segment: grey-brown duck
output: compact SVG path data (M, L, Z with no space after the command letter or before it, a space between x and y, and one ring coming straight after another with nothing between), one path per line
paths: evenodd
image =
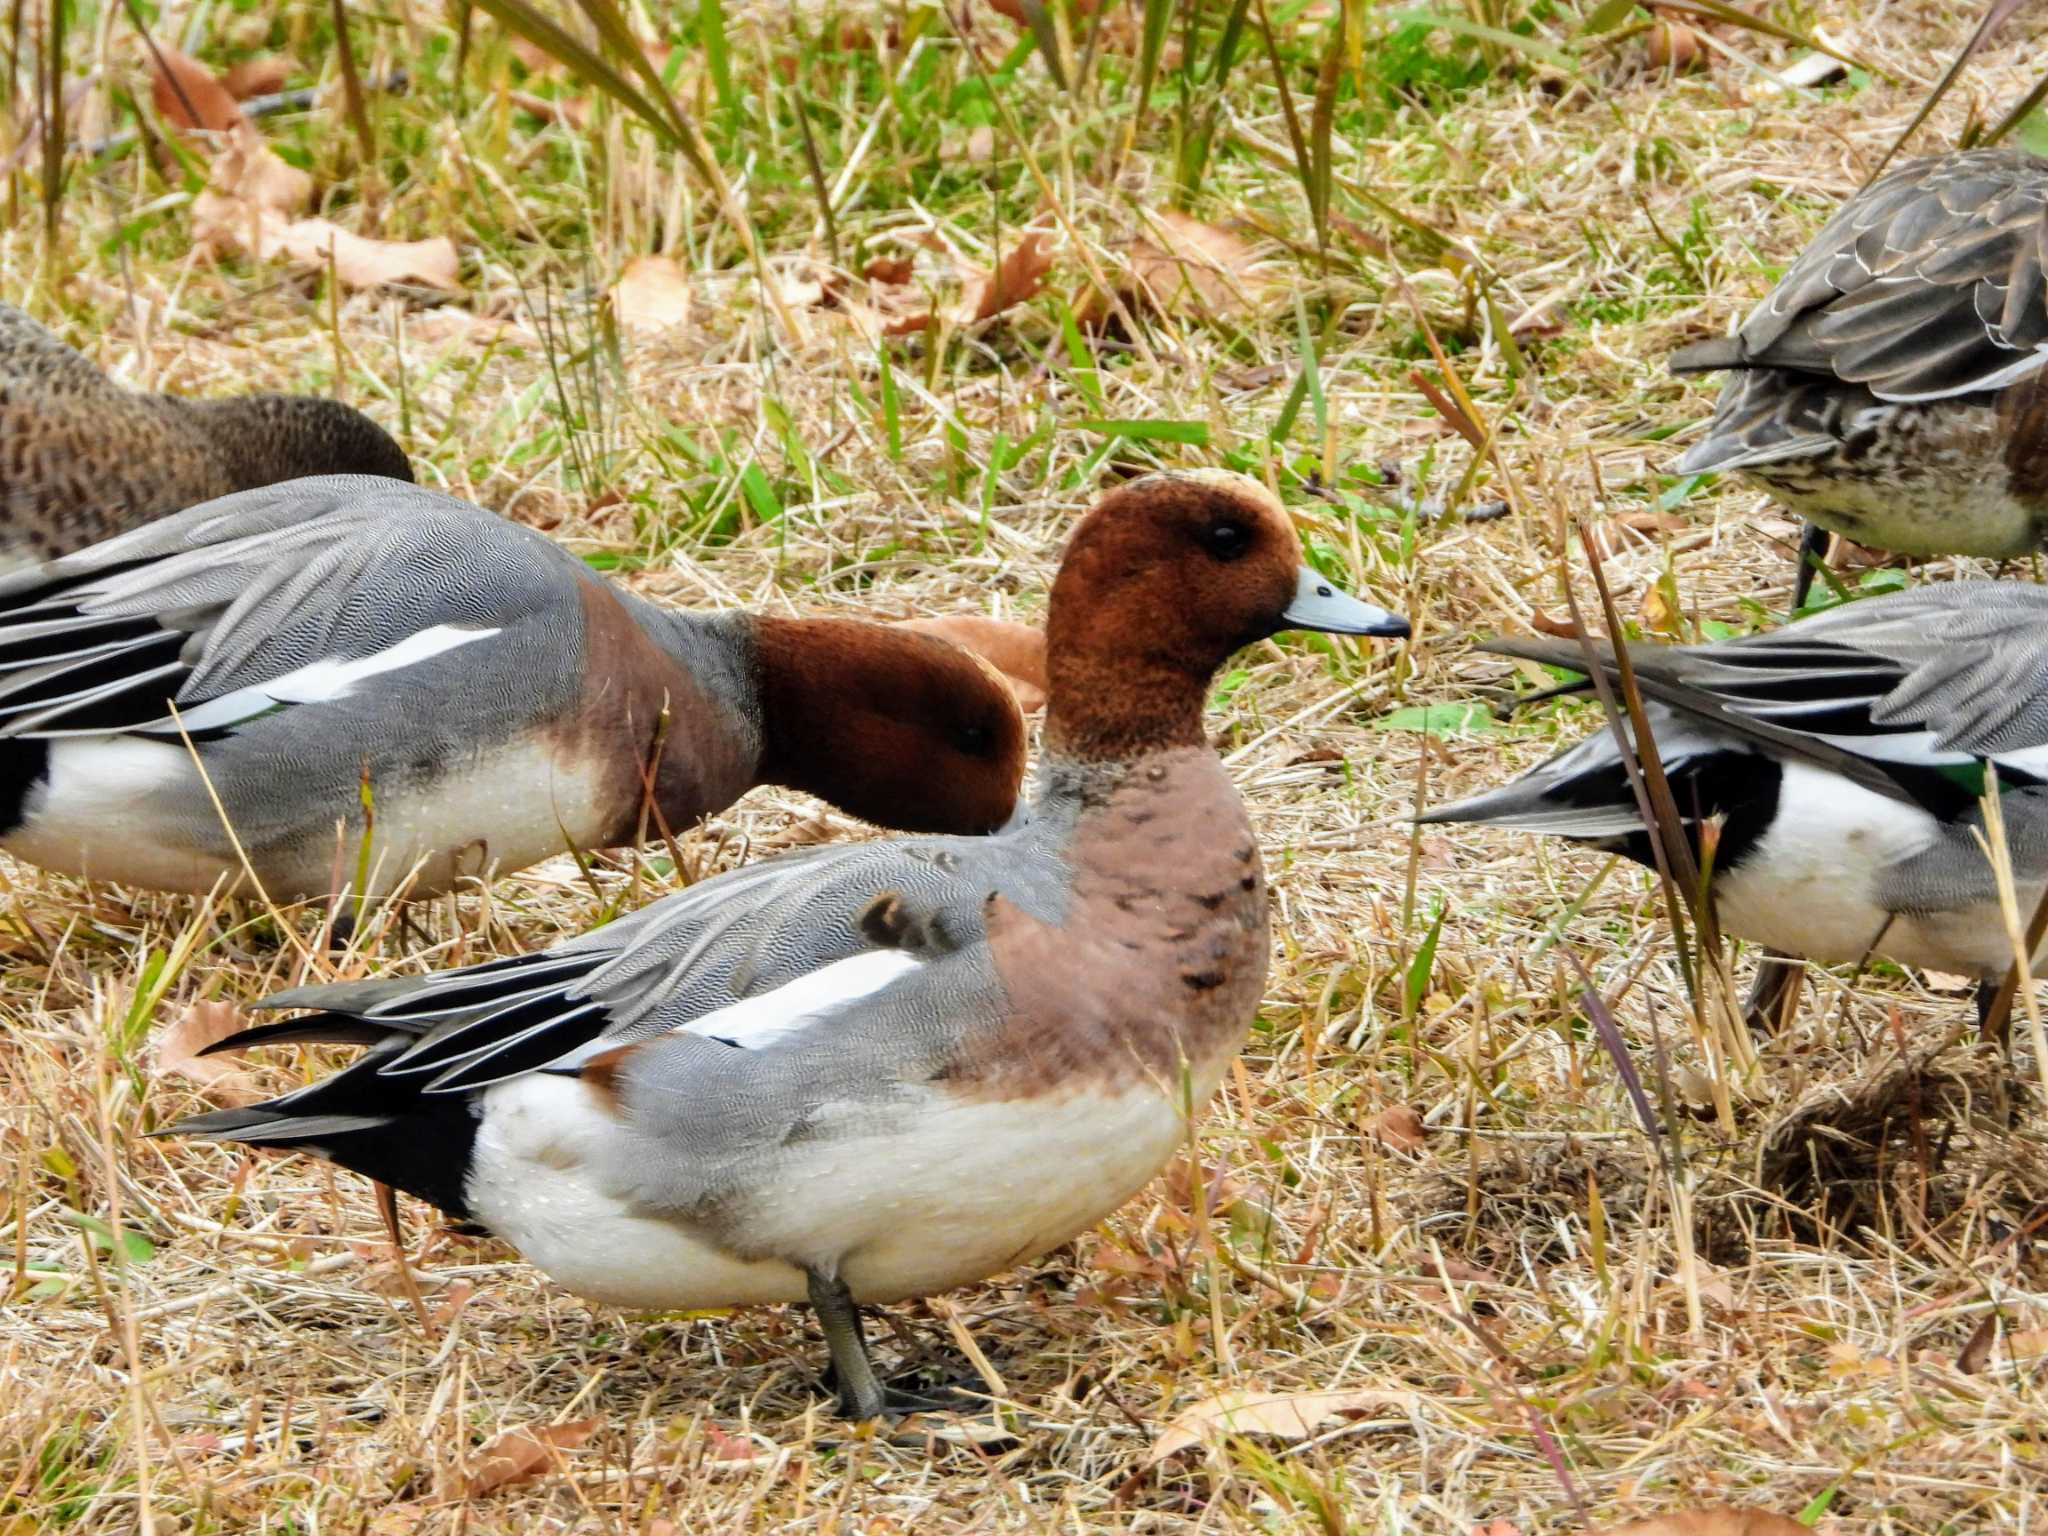
M1827 530L1884 549L1919 555L1958 554L2004 558L2032 553L2048 539L2048 206L2048 160L2015 150L1985 148L1908 161L1846 202L1732 336L1684 347L1670 358L1673 372L1731 370L1705 435L1678 463L1680 473L1739 470L1751 475L1808 522L1796 594L1802 602Z
M411 467L395 441L360 412L331 399L268 393L201 401L127 390L15 306L0 303L0 569L68 553L163 515L230 493L300 477L332 473L362 473L411 482Z

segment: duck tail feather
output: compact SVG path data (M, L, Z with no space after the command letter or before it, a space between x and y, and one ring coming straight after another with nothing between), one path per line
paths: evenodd
M402 1037L385 1042L337 1073L281 1097L244 1107L211 1111L178 1122L154 1134L237 1142L311 1153L344 1168L405 1191L464 1221L470 1218L465 1185L473 1156L477 1123L477 1104L472 1096L422 1096L403 1080L395 1082L378 1071L405 1042Z
M401 1031L388 1023L367 1021L348 1013L324 1012L253 1025L202 1048L197 1054L204 1055L235 1052L262 1045L290 1043L326 1043L373 1046Z
M1723 336L1687 345L1672 353L1668 360L1668 367L1673 374L1720 371L1740 366L1745 362L1739 337Z
M1551 765L1544 765L1506 786L1423 812L1416 820L1424 824L1474 824L1532 833L1554 835L1584 841L1599 841L1642 833L1645 829L1632 799L1608 797L1576 803L1571 798L1576 775L1547 772Z

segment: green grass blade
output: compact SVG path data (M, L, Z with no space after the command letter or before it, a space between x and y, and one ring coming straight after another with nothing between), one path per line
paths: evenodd
M740 99L732 75L730 42L725 11L721 0L700 0L698 12L698 38L704 50L721 114L728 119L735 118L739 113Z
M476 7L553 58L581 82L604 92L636 115L666 141L676 143L675 125L610 63L525 0L473 0Z
M1321 69L1310 123L1309 148L1311 176L1309 190L1311 211L1319 250L1327 247L1328 218L1334 170L1333 138L1336 95L1343 66L1343 38L1340 30L1333 36Z
M1385 20L1392 27L1412 25L1431 27L1514 51L1519 51L1573 75L1577 74L1577 62L1562 49L1540 38L1478 23L1455 14L1415 9L1387 13Z
M1069 75L1063 60L1060 35L1056 22L1041 0L1018 0L1025 16L1036 47L1056 85L1063 90L1071 90Z
M1210 434L1209 423L1189 420L1086 418L1076 422L1076 429L1127 440L1162 441L1195 446L1207 446Z
M1173 7L1172 0L1144 0L1143 24L1139 65L1136 117L1142 122L1170 26Z

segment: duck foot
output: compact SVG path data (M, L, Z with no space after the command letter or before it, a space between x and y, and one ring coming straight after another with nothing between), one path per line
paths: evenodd
M809 1300L824 1333L831 1359L823 1384L835 1396L840 1413L851 1420L898 1419L917 1413L974 1414L987 1409L987 1385L971 1372L944 1379L924 1370L907 1371L885 1381L876 1373L855 1302L842 1280L807 1271Z
M907 1370L893 1375L883 1383L890 1413L900 1415L923 1413L959 1416L986 1415L991 1409L991 1392L986 1381L972 1367L963 1366L953 1371L926 1367Z
M859 1413L849 1407L849 1396L839 1384L837 1370L828 1367L820 1383L824 1392L834 1397L840 1415L853 1420L877 1418L892 1422L922 1414L956 1417L985 1416L991 1408L987 1385L974 1373L967 1370L952 1380L933 1380L928 1371L907 1371L881 1382L881 1409L875 1413Z

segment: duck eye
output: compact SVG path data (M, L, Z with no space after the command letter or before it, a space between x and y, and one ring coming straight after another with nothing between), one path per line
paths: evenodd
M1248 552L1252 541L1250 531L1242 523L1227 521L1211 525L1206 536L1208 550L1212 557L1223 562L1234 561Z
M965 755L977 757L986 755L989 749L991 734L985 726L976 724L962 726L956 729L954 740L955 748Z

